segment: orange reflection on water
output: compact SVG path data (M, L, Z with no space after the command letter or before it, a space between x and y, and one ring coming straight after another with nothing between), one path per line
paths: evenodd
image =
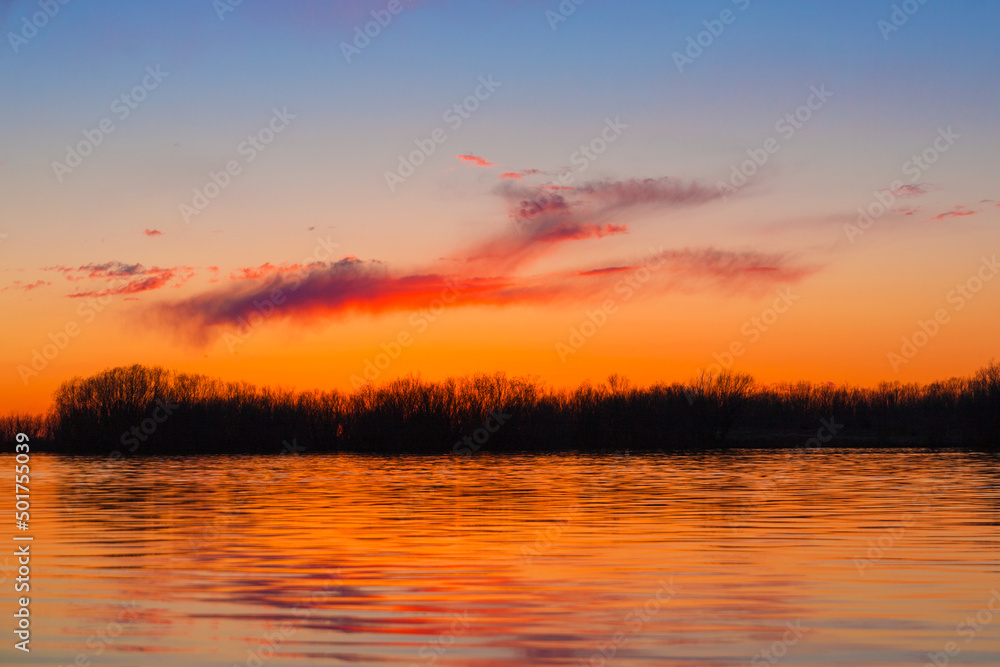
M353 456L210 457L121 461L33 456L35 558L33 564L34 664L72 664L80 654L93 665L458 665L747 665L763 651L780 651L782 664L920 665L951 641L960 643L962 664L1000 664L1000 611L967 642L958 625L985 608L1000 585L998 511L1000 463L995 455L952 452L830 450L746 452L674 456L568 456L391 459ZM24 660L4 645L4 662Z

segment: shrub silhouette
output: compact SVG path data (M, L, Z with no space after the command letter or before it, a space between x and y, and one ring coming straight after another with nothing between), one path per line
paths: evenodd
M46 417L13 413L0 419L0 435L8 442L23 431L49 451L117 456L212 453L280 453L293 443L295 452L449 453L462 439L490 432L480 449L493 452L579 450L588 451L669 450L738 445L803 445L825 419L839 425L836 444L996 447L1000 430L1000 365L994 360L970 378L958 378L926 385L883 383L872 389L806 383L758 386L749 375L727 372L713 376L702 374L687 385L662 383L639 389L617 373L598 385L586 383L572 390L554 391L532 377L509 377L502 373L476 375L430 383L413 376L362 387L350 394L334 391L297 392L137 365L109 369L92 376L67 380L56 390L51 411Z

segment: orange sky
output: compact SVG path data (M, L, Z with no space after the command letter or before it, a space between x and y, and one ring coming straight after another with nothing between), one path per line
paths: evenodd
M447 8L423 2L356 57L345 59L333 35L351 35L361 5L305 15L246 7L221 21L178 3L175 14L136 4L111 17L94 9L68 9L0 67L4 124L0 132L0 303L5 323L0 354L0 410L44 410L59 382L117 365L140 363L300 389L350 389L371 362L376 382L416 372L431 380L483 370L535 375L559 387L622 373L638 383L685 381L712 364L749 372L763 382L798 381L872 384L885 380L922 382L969 374L998 354L1000 207L994 164L1000 151L992 34L968 35L968 25L990 25L974 11L926 7L903 35L857 37L856 16L814 6L793 31L763 10L751 13L693 63L675 69L672 53L701 18L661 6L593 8L554 28L524 6ZM118 43L98 38L107 32L150 37ZM245 340L236 338L246 317L262 320ZM852 41L858 53L848 59L831 33Z

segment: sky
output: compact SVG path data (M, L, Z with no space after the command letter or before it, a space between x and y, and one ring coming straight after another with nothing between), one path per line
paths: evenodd
M565 0L358 0L107 2L0 0L0 306L4 315L0 368L0 410L44 410L60 382L117 365L140 363L268 385L341 390L412 374L431 380L482 371L535 376L559 388L620 373L638 384L686 381L702 371L745 371L764 383L805 380L826 383L924 382L970 374L996 356L1000 306L1000 193L995 156L1000 155L1000 46L995 38L1000 6L987 0L811 3L720 0L709 2Z

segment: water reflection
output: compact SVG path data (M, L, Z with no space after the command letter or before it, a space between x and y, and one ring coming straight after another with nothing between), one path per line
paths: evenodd
M959 625L988 607L1000 580L998 513L1000 462L995 455L954 452L820 450L812 452L740 452L679 456L541 456L506 458L384 458L349 456L216 457L110 462L37 456L33 458L36 538L33 579L34 649L27 662L6 645L0 651L5 663L48 664L141 665L634 665L790 664L921 665L954 641L961 652L945 657L961 664L1000 665L1000 608L970 636Z

